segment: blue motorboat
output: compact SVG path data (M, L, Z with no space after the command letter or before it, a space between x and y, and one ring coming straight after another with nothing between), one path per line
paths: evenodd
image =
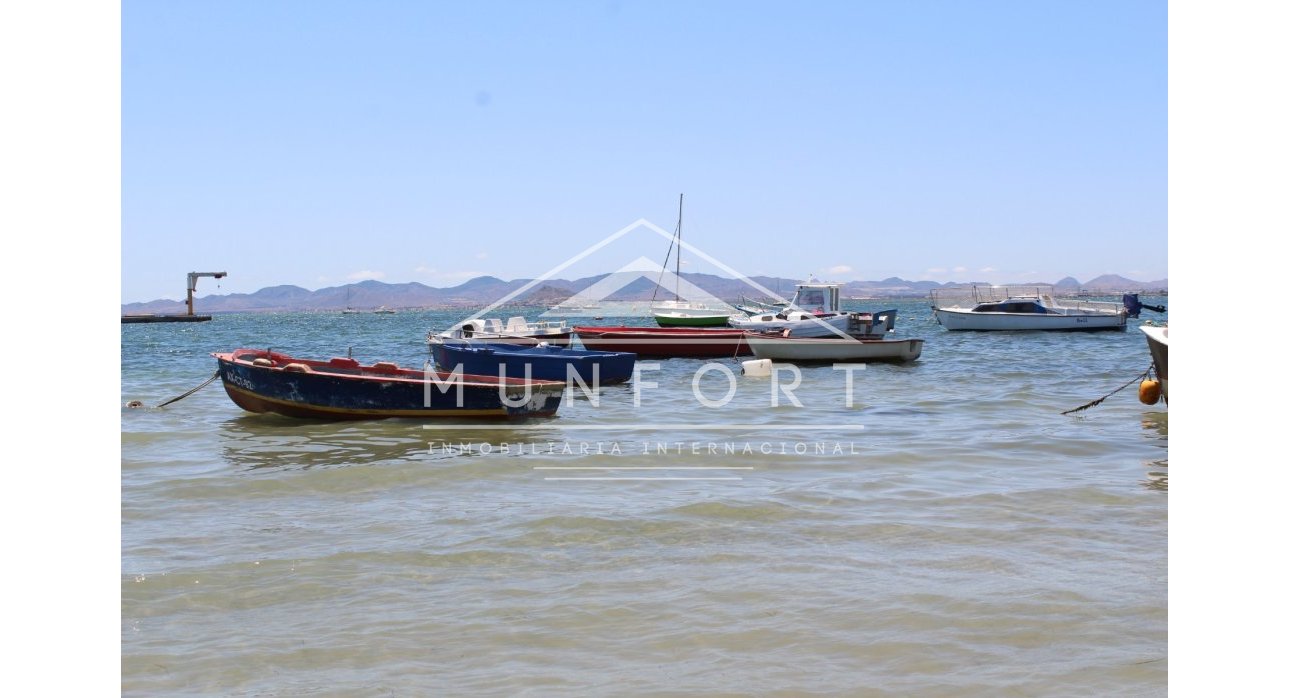
M572 381L579 380L587 386L606 385L628 381L632 376L637 354L626 352L610 352L572 349L553 345L540 344L532 347L431 337L430 346L435 365L442 371L451 372L459 369L467 374L500 376L504 370L505 377L535 380Z

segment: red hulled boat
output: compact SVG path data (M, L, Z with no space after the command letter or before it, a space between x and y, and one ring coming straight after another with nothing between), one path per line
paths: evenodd
M745 339L746 330L724 328L710 329L667 327L594 326L578 326L573 329L586 348L600 351L631 352L643 357L669 358L680 357L727 357L751 355L752 351Z

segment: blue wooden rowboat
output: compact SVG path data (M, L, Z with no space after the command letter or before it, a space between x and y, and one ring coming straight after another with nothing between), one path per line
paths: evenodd
M525 378L572 382L577 379L587 386L606 385L628 381L632 376L636 358L635 353L576 350L551 345L526 347L504 344L456 341L442 338L431 338L430 346L435 363L439 371L451 371L459 369L466 373L485 375L504 375L508 378Z
M518 378L502 379L495 375L465 375L401 368L385 361L366 366L350 358L334 358L328 361L305 360L266 350L240 349L230 353L214 353L222 382L229 397L241 408L256 413L270 412L292 417L340 420L397 418L423 419L448 417L511 418L554 415L560 404L566 383Z

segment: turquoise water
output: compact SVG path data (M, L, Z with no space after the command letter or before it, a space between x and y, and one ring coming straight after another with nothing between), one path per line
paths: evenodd
M1140 331L1081 334L948 333L935 324L924 301L900 301L896 336L927 339L921 360L909 365L871 365L857 373L850 407L843 373L827 367L802 368L798 406L769 404L770 381L740 377L729 405L710 409L696 403L691 384L698 360L666 360L644 375L657 389L611 386L592 399L571 395L552 420L465 430L428 430L413 421L322 423L244 413L215 385L165 409L122 410L122 682L126 695L724 694L849 695L1165 695L1167 674L1167 411L1137 403L1135 385L1080 415L1060 415L1128 381L1151 363ZM218 316L212 323L122 326L122 399L157 404L196 385L215 371L211 352L259 346L311 358L345 355L419 366L427 357L423 336L460 318L461 314L403 312L396 315L282 314ZM726 392L726 379L712 372L701 381L710 400Z

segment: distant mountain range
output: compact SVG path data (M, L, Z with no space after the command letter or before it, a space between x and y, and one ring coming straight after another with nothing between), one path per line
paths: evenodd
M454 287L438 288L418 283L388 283L372 280L311 291L294 285L272 286L255 292L204 296L195 301L196 310L205 313L342 310L348 307L367 310L384 306L395 309L477 307L490 304L530 283L531 279L504 280L490 276L480 276ZM843 285L842 296L856 298L881 298L926 297L930 290L986 282L958 282L912 281L891 277L880 281L851 281ZM1167 291L1167 280L1140 282L1109 273L1082 283L1068 276L1053 284L1058 292L1073 293L1083 291L1098 293ZM552 306L608 277L604 274L572 280L548 279L511 301L511 305ZM682 273L682 278L717 297L736 303L741 297L756 297L762 295L743 281L699 273ZM648 301L655 293L655 282L640 278L615 292L605 300ZM159 300L121 305L123 314L184 312L185 304L180 300ZM800 280L778 277L755 276L750 278L765 288L789 299ZM671 292L659 292L659 300L672 298Z

